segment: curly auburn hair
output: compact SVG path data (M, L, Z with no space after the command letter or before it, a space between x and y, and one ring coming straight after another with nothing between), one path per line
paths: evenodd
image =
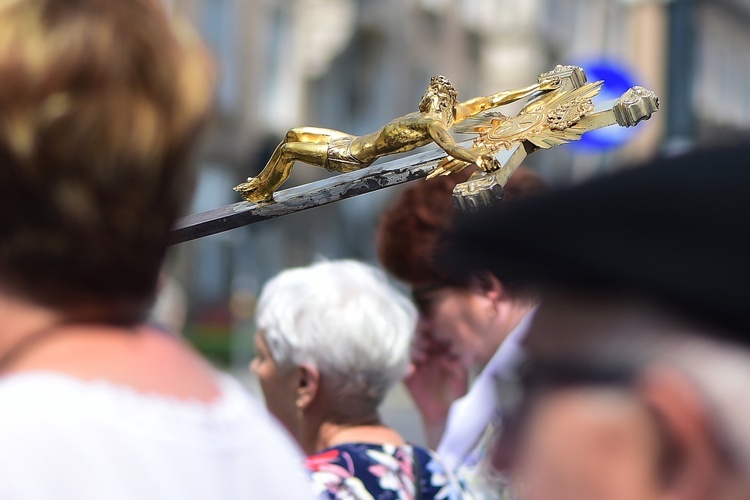
M425 181L419 181L401 192L392 205L383 213L376 232L376 250L380 261L387 271L398 279L407 283L414 287L418 287L437 283L449 283L455 286L467 286L469 282L458 282L456 276L445 272L435 262L436 248L442 235L450 228L456 211L452 199L452 191L456 184L466 181L472 175L469 168L462 172L446 176L441 176ZM511 203L546 191L549 187L536 173L524 168L519 168L509 180L504 189L504 197L502 203Z

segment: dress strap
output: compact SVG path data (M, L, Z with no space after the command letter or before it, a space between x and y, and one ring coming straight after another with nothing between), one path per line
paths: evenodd
M48 340L68 332L67 327L84 324L80 322L68 320L62 320L44 326L27 334L17 342L11 346L8 350L0 355L0 375L12 365L31 351ZM124 327L135 332L135 327L133 325Z

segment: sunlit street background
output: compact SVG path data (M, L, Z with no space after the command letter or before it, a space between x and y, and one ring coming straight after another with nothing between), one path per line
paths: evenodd
M554 185L570 184L654 157L741 138L750 127L750 0L164 0L173 12L186 16L199 28L215 55L221 80L216 97L217 113L212 131L199 157L197 190L189 214L241 201L231 187L259 172L287 129L296 126L321 126L358 134L371 132L393 118L414 111L432 74L448 76L463 99L535 83L537 76L558 64L583 66L591 80L605 79L604 98L615 98L631 85L641 85L658 93L662 110L633 130L612 130L583 142L533 154L525 163ZM396 187L172 247L159 314L184 332L185 336L218 365L234 372L252 388L256 384L246 368L252 356L254 299L266 280L285 267L308 264L315 258L354 258L375 262L373 234L380 213L398 191ZM388 400L385 417L412 440L421 441L417 417L401 387ZM333 174L300 164L285 187L312 181ZM519 108L503 108L506 115Z

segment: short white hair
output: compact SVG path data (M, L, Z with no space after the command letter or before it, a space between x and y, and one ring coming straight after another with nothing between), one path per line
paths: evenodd
M309 266L284 270L265 285L259 299L256 319L258 330L262 330L271 355L281 371L306 363L317 368L337 399L343 403L338 410L352 414L377 408L387 392L404 377L409 363L409 351L417 320L416 310L409 299L389 283L385 274L378 268L353 260L322 261Z

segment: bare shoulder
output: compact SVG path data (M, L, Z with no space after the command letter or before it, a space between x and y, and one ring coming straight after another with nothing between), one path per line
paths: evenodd
M180 399L192 399L209 402L219 396L220 390L218 380L213 369L205 360L183 341L151 327L144 326L132 331L126 331L105 327L98 328L94 327L71 331L43 345L26 357L10 371L18 373L44 370L61 373L84 380L101 379L129 387L139 392L159 394Z
M148 329L143 338L143 347L141 353L145 370L151 373L152 379L138 377L133 373L135 384L143 383L146 391L162 392L179 398L196 399L209 402L219 395L219 389L215 371L205 359L183 340L153 329Z
M433 117L425 115L419 112L415 112L404 116L391 122L384 127L384 130L395 130L399 129L403 130L424 131L428 129L433 124L440 122Z

